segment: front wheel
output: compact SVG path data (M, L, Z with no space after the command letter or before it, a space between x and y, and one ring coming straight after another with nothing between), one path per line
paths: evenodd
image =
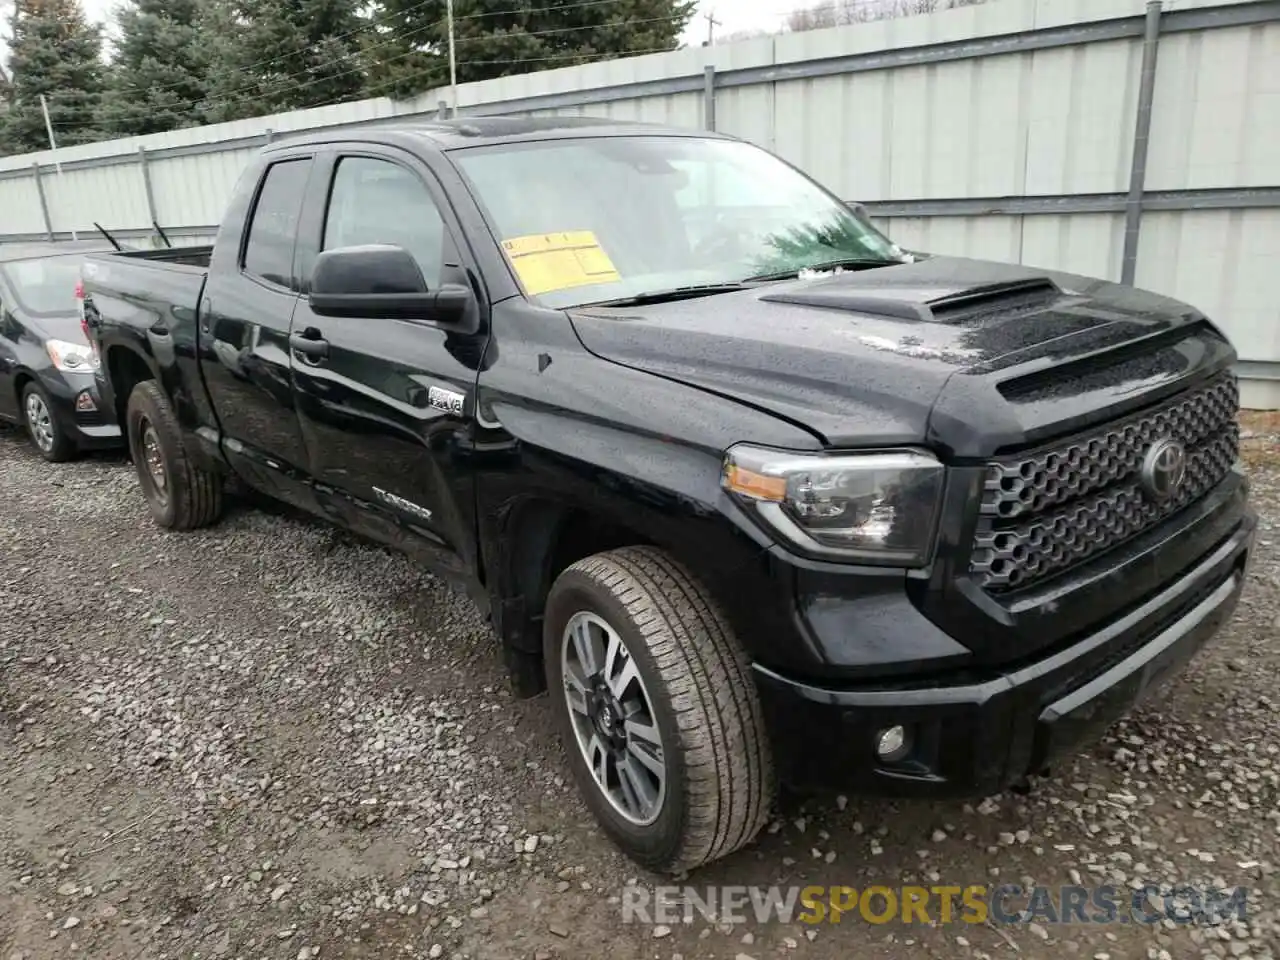
M31 440L42 457L51 462L64 462L75 457L78 451L74 441L60 422L47 392L35 382L28 382L22 392L22 408L24 422Z
M773 768L758 699L743 656L727 624L706 591L687 570L662 551L645 547L629 547L593 556L573 564L558 577L549 595L544 622L544 650L553 707L573 775L585 800L604 830L627 855L648 868L670 872L690 869L728 854L752 841L766 819L773 796Z

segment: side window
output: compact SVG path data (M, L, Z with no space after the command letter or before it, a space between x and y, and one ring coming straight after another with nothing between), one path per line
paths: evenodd
M246 272L284 286L294 287L292 265L295 240L302 203L311 162L309 158L279 162L269 167L253 212L242 266Z
M393 162L370 157L348 157L340 160L334 176L326 218L322 249L368 244L393 244L406 249L417 261L429 289L439 287L443 263L444 223L428 189L415 174Z

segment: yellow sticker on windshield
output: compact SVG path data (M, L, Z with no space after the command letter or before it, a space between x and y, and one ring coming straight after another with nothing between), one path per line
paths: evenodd
M533 295L592 284L619 281L620 275L592 231L572 231L519 237L503 240L502 245L528 294Z

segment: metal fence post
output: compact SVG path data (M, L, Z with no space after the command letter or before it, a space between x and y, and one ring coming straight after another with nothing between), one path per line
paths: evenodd
M437 120L442 120L448 118L449 116L448 104L446 100L440 99L438 102Z
M153 226L158 224L158 217L145 147L139 146L138 151L140 169L144 188L149 220Z
M715 131L716 127L715 102L715 68L713 64L708 64L704 68L703 108L704 114L704 128L709 131Z
M1121 272L1121 283L1132 285L1135 280L1149 141L1162 7L1162 0L1149 0L1146 9L1140 84L1132 152L1132 162L1125 211L1125 228Z
M54 240L54 233L45 192L38 163L32 163L32 171L37 190L47 238L50 242Z

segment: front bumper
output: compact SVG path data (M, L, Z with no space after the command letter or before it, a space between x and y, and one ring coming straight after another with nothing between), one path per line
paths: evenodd
M122 433L104 402L92 373L68 373L49 369L40 379L50 397L54 415L58 422L74 441L79 449L86 450L117 448L123 445ZM87 396L93 408L85 409L78 402L82 396Z
M1233 531L1173 582L1088 635L1036 661L995 672L944 675L933 681L915 679L835 688L786 677L757 663L755 677L785 780L804 785L852 784L863 793L985 796L1044 768L1051 758L1097 734L1156 687L1181 670L1230 617L1243 587L1256 529L1256 515L1247 510ZM876 758L879 731L899 724L907 728L912 747L905 757L888 763Z

